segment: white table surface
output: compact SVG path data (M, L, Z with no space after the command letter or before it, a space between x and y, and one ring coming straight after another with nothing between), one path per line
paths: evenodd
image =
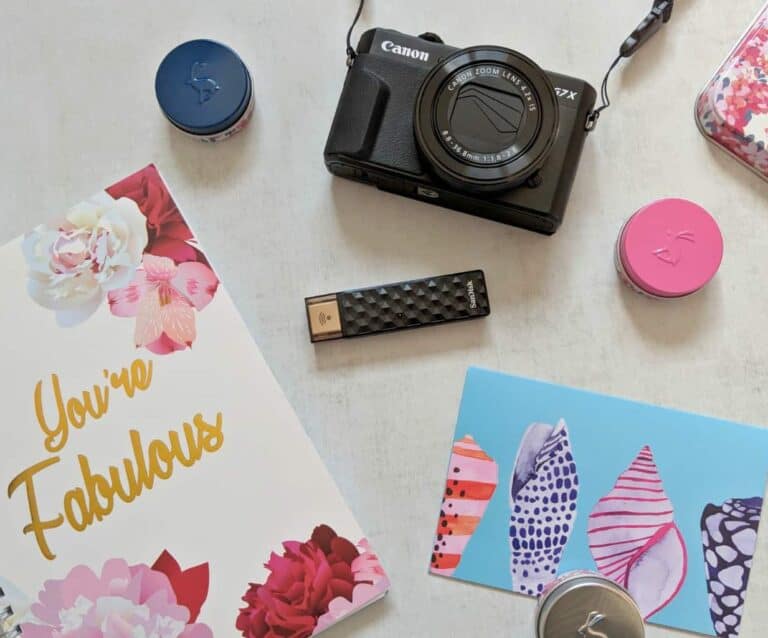
M465 368L474 364L750 423L768 424L768 328L768 234L767 185L704 142L692 119L693 99L756 12L761 0L677 0L673 22L616 75L611 86L614 103L587 144L563 228L551 239L331 178L323 166L322 151L345 72L343 39L355 0L177 0L85 1L3 0L0 9L0 119L4 139L0 167L0 239L11 239L33 223L153 160L161 168L237 303L262 350L391 575L394 589L384 602L328 633L329 638L363 637L530 636L533 600L426 575L430 546ZM650 0L472 0L370 1L361 26L387 26L413 33L435 30L452 45L503 44L521 50L548 68L599 82L618 45L649 9ZM486 270L494 311L488 320L315 347L308 342L303 304L305 295L475 268ZM655 303L623 288L612 267L612 247L622 221L642 204L665 195L694 198L717 216L726 237L726 256L719 276L704 293L676 303ZM165 53L178 43L198 36L219 39L236 48L253 69L257 94L256 116L248 132L219 145L205 145L176 134L160 115L153 93L154 71ZM768 624L768 533L765 527L754 569L742 637L762 637ZM655 626L647 634L653 638L677 634Z

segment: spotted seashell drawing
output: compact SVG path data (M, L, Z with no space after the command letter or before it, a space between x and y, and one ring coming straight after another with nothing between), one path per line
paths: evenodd
M643 615L647 619L664 607L676 596L683 584L687 571L687 551L682 535L675 523L673 505L666 493L650 448L645 445L626 471L619 476L612 490L598 502L590 514L588 524L588 538L589 546L599 572L626 589L637 603Z
M471 436L467 435L454 444L448 470L445 490L433 546L430 571L435 574L451 577L458 565L465 549L481 520L498 484L498 464L480 448Z
M729 499L720 506L709 504L704 509L701 520L702 539L705 559L710 612L715 632L719 638L736 638L739 633L748 581L757 541L757 533L763 502L763 498L756 497L744 499Z
M532 424L527 428L518 451L510 486L510 498L511 516L509 532L510 538L511 562L510 566L514 591L537 596L556 576L558 567L572 531L577 512L579 481L565 420L560 420L556 426L539 423Z

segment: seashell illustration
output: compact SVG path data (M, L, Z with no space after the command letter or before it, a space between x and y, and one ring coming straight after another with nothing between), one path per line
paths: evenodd
M450 461L446 486L433 547L430 570L433 574L451 576L458 565L465 549L485 513L488 504L498 484L498 464L480 448L471 436L467 435L454 444Z
M702 540L706 565L710 612L716 634L720 638L736 638L739 632L747 586L757 541L757 533L763 502L763 498L756 497L745 499L728 499L720 507L709 503L704 509L701 520Z
M636 601L646 620L668 604L679 592L687 572L687 551L682 535L674 521L674 508L665 491L650 447L645 446L626 471L619 476L613 489L597 503L589 517L588 528L588 543L599 572L625 588Z
M561 419L556 426L536 422L528 427L518 450L510 486L511 517L509 530L511 557L510 566L514 590L529 595L537 595L555 578L563 551L569 539L576 518L579 481L565 421Z

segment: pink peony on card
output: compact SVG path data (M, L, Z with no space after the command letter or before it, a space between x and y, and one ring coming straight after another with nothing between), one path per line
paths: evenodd
M115 638L119 637L206 638L242 635L248 638L311 637L386 594L389 584L384 571L311 444L155 166L148 166L0 248L5 283L0 358L5 369L0 502L0 634L39 638Z

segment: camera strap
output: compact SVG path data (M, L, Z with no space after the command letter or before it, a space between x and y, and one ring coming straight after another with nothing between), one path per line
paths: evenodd
M589 133L594 130L602 112L611 105L608 90L608 83L611 73L618 65L622 59L630 57L659 31L661 27L671 19L674 0L654 0L654 4L650 12L626 40L621 45L618 55L609 68L604 77L601 86L601 105L589 114L586 123L586 129Z
M608 84L611 74L618 65L622 59L629 58L647 42L671 19L674 0L655 0L650 12L622 44L619 53L610 66L603 79L601 86L601 105L589 113L585 127L589 133L594 130L603 111L611 105L608 89ZM347 66L351 67L358 54L352 45L352 35L364 8L365 0L359 0L359 5L351 25L347 33L346 44Z
M361 16L364 6L365 0L360 0L358 8L352 23L347 33L346 42L347 66L351 67L358 54L352 45L352 38L353 32Z

